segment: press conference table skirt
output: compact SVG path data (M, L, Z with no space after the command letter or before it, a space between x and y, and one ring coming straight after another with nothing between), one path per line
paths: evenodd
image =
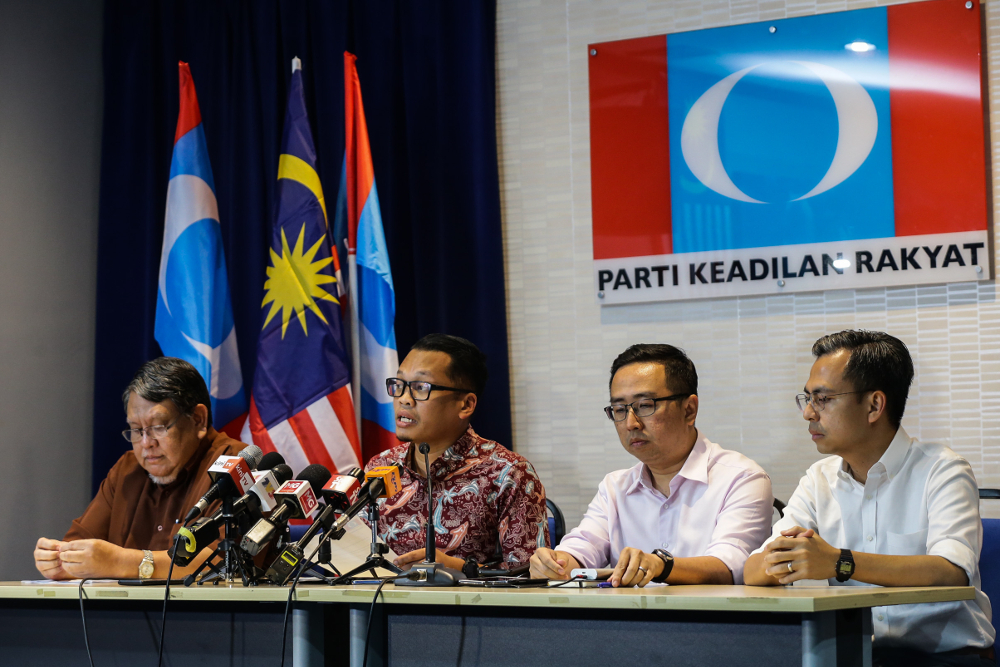
M386 585L373 618L368 665L554 666L622 665L846 665L871 664L871 606L973 599L972 587L888 588L851 587L773 588L730 586L659 586L642 589L484 589L480 588L396 589ZM288 588L210 585L172 588L168 606L164 665L228 665L277 667L280 660L282 622ZM3 664L87 666L77 585L0 582L0 653ZM340 665L360 667L374 586L329 587L309 584L298 587L289 625L285 664L306 667ZM96 665L155 666L164 591L162 587L124 587L109 582L84 585L88 634Z

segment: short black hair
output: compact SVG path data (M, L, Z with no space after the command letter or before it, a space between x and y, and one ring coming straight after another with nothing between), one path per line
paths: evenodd
M205 380L196 368L188 362L178 358L168 357L160 357L147 362L140 367L123 393L122 398L126 413L130 394L134 392L143 399L156 403L170 399L182 414L191 414L198 404L204 404L208 412L208 425L212 425L212 414L211 399Z
M848 350L851 354L843 373L844 378L856 391L865 393L878 390L886 394L886 413L891 425L898 428L904 413L909 390L914 374L913 362L906 346L902 341L884 332L863 330L845 330L840 332L823 336L813 344L812 353L817 359L840 350Z
M457 336L439 333L433 333L424 336L412 346L412 350L437 351L448 354L451 360L447 370L449 378L458 388L467 389L481 398L488 378L487 357L477 346L468 340Z
M611 367L609 383L609 392L614 377L618 370L629 364L653 362L663 365L666 373L668 386L675 392L696 395L698 391L698 378L696 369L693 363L683 350L668 344L634 344L617 356Z

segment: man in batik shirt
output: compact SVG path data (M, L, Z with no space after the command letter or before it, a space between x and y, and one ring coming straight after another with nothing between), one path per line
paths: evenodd
M387 379L387 390L394 399L396 436L403 443L372 458L365 468L398 464L402 468L400 492L380 502L379 535L398 556L394 563L405 570L425 557L427 508L425 460L417 445L427 442L434 501L433 519L436 531L436 562L461 571L475 563L508 569L527 562L537 547L547 547L547 521L544 489L532 465L526 459L495 442L480 437L469 425L488 376L484 355L471 341L443 334L429 334L416 343L401 364L396 377Z

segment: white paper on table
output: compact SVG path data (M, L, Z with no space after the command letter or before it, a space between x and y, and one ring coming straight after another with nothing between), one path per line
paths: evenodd
M360 519L356 517L347 524L344 536L339 540L331 541L331 563L340 573L345 573L360 565L368 558L371 548L371 528ZM318 535L310 543L304 551L306 556L310 555L318 542ZM392 576L396 573L377 567L376 571L379 577ZM390 562L395 558L396 554L390 551L382 556ZM366 571L358 575L362 577L370 576L370 571Z

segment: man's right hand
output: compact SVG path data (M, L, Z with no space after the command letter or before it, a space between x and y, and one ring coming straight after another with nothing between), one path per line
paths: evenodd
M580 568L580 565L573 556L568 553L547 548L538 548L529 560L531 578L538 578L559 579L564 580L569 579L571 570Z
M66 543L64 542L43 537L38 539L34 553L34 557L36 569L46 578L54 580L64 580L74 578L62 568L60 557L60 547Z

